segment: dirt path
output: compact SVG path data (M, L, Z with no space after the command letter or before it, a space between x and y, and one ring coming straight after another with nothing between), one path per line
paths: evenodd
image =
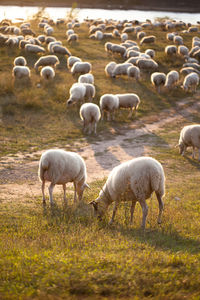
M89 182L106 177L113 168L120 163L135 157L143 155L151 155L151 147L156 144L157 145L161 144L166 147L170 147L174 145L167 145L164 141L160 140L157 134L163 127L170 123L176 122L182 119L190 119L193 113L200 109L200 104L196 103L188 106L189 100L188 98L187 101L182 101L178 103L175 109L166 110L158 115L154 115L149 118L143 118L129 126L129 128L125 127L116 132L113 128L109 134L109 138L104 139L102 135L97 137L97 140L93 143L88 143L85 138L85 145L83 146L79 144L71 151L76 151L84 158L86 163ZM14 199L23 199L24 196L35 196L41 194L40 185L37 175L38 163L39 157L44 150L40 152L36 152L25 155L19 153L13 156L9 155L0 159L0 201L11 201Z

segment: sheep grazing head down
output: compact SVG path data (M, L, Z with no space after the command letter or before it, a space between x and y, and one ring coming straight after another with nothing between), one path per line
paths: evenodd
M183 143L179 143L177 146L179 147L179 151L180 155L182 155L184 151L184 144Z
M102 220L102 218L105 213L105 210L104 212L103 208L100 207L99 203L95 200L94 200L89 203L89 204L93 206L94 212L94 216L98 218L100 220Z
M75 99L71 98L70 97L67 101L67 106L68 106L72 105L75 101Z

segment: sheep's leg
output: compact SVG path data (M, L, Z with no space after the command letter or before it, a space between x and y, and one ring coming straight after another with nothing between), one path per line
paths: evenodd
M118 206L119 203L116 201L115 200L113 211L112 217L109 223L110 226L114 221L114 220Z
M101 110L101 120L104 120L104 110Z
M45 193L44 194L45 185L45 181L42 181L42 187L41 185L42 190L43 200L43 204L46 204Z
M129 112L128 118L131 118L133 114L133 107L130 108L130 114Z
M95 125L93 125L94 127L94 133L96 136L97 123L96 122L92 123Z
M131 225L133 222L133 214L135 209L136 201L132 201L131 207L130 210L131 215L130 220Z
M76 183L74 181L74 203L78 202L77 201L77 192Z
M66 184L63 184L64 198L64 203L67 204L66 191Z
M158 224L161 224L161 220L164 207L164 202L163 204L162 198L157 192L156 194L159 205L159 213L157 221Z
M53 184L52 182L49 187L49 196L50 204L53 205L54 204L53 197L53 190L55 186L54 182Z
M200 149L198 150L199 154L198 160L200 161Z
M110 113L111 112L107 112L107 120L110 121L111 120Z
M142 221L142 227L141 225L142 229L145 229L146 219L148 212L148 207L145 200L142 200L138 202L140 203L142 210L143 214Z
M193 147L192 158L195 159L195 147Z

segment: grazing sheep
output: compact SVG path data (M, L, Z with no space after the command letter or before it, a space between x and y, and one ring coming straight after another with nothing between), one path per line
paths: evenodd
M46 42L45 41L46 36L44 35L41 35L37 36L37 39L42 43Z
M134 78L138 81L140 78L140 69L136 66L132 66L134 65L130 66L129 66L127 70L127 74L129 78Z
M141 31L137 33L137 39L141 40L142 38L146 36L146 33L143 31Z
M78 74L82 74L89 73L92 69L92 65L88 62L80 62L78 61L74 63L71 69L72 76L73 75Z
M152 73L151 76L151 82L154 86L156 89L159 94L160 92L161 85L162 86L164 86L166 79L166 75L164 73L158 72L154 72L156 73Z
M111 62L107 64L105 68L105 72L107 76L112 77L112 74L115 67L117 65L116 62L112 61Z
M81 105L80 110L80 118L84 121L83 130L85 134L88 130L89 135L90 134L92 133L92 130L96 136L96 130L97 124L100 119L101 115L99 107L95 104L91 103L85 103Z
M126 48L123 46L116 44L112 44L111 47L111 51L113 54L117 54L121 56L122 57L124 57L126 53Z
M181 36L177 35L176 34L173 38L173 42L178 45L183 45L183 38Z
M39 67L42 66L42 67L45 66L53 66L55 68L57 64L61 63L60 62L57 56L53 55L46 55L48 56L43 56L38 59L34 66L35 70L38 71Z
M130 108L130 113L128 117L132 117L133 113L133 110L137 110L140 103L140 99L139 96L133 93L127 93L125 94L117 94L116 96L118 97L119 101L119 108Z
M182 88L186 91L190 91L189 90L196 92L196 89L199 83L199 75L194 72L193 72L189 74L184 78L184 79Z
M178 143L179 149L179 151L181 155L184 155L185 151L186 151L187 147L192 146L193 148L192 158L194 159L195 157L195 148L197 148L199 152L199 156L198 159L200 162L200 125L198 124L193 124L195 125L191 125L185 126L183 127L180 133L179 144Z
M124 41L128 40L128 34L126 33L122 33L120 36L122 42L126 42Z
M155 43L156 39L156 37L154 36L145 36L141 39L140 44L141 45L145 43Z
M45 38L45 42L47 45L51 42L57 41L56 40L56 38L51 36L46 36Z
M171 71L166 75L166 79L164 87L168 89L170 89L177 85L177 84L179 80L179 73L177 71L173 70Z
M69 56L71 57L68 57L67 63L67 67L70 68L74 65L75 62L81 62L82 61L79 57L73 56Z
M87 74L80 75L78 79L78 82L81 83L87 83L94 84L94 76L90 73L85 73Z
M37 45L30 44L26 44L25 47L25 51L29 53L44 53L45 51L46 50L42 47Z
M68 106L76 102L84 102L84 100L86 92L86 88L85 84L81 83L74 83L71 87L69 92L70 94L70 96L68 100L67 101L67 106Z
M49 66L46 66L42 68L40 72L40 76L46 80L50 80L54 78L55 76L55 72L53 68Z
M53 53L53 46L56 45L62 45L62 42L60 41L54 41L49 43L47 48L50 53Z
M68 43L72 43L78 41L78 35L74 33L75 34L70 34L67 40Z
M132 66L132 64L130 63L126 63L126 62L124 63L116 64L112 72L112 76L110 77L115 78L117 76L123 75L127 75L127 71L128 67Z
M57 54L59 54L71 56L71 54L69 50L65 47L61 45L60 45L57 44L53 45L51 49L52 51L52 53Z
M20 66L24 66L27 65L27 61L26 60L23 56L18 56L20 57L16 57L14 60L14 66L18 66L16 65Z
M86 99L89 101L92 101L95 96L96 90L94 85L89 83L84 83L82 84L86 87L85 98Z
M183 56L188 56L189 54L189 50L186 46L182 45L179 45L178 48L178 53L179 55L185 57Z
M52 205L54 204L53 197L53 190L56 184L63 186L64 196L64 200L67 204L66 193L66 183L70 182L74 182L74 202L78 201L77 200L77 193L79 201L82 201L83 192L86 187L89 187L86 182L87 177L86 166L84 161L81 156L74 152L65 151L61 149L51 149L44 152L41 157L39 163L38 176L42 183L42 186L43 204L46 204L44 189L46 180L50 182L49 191L49 196L50 204Z
M107 116L107 120L110 121L111 119L114 120L114 116L115 112L119 107L119 99L116 95L110 94L105 94L101 96L100 101L100 106L102 118L103 121L104 117L104 113L106 112Z
M198 63L192 62L188 62L184 64L183 63L183 68L187 67L191 67L198 70L199 72L200 70L200 65Z
M19 66L14 66L13 70L12 71L12 75L13 77L18 79L25 78L30 78L31 73L30 70L27 66L21 66L17 65Z
M114 202L113 214L109 224L113 223L118 206L121 201L132 201L131 210L131 216L130 220L132 224L133 219L133 215L136 203L138 201L142 209L143 214L142 221L142 228L145 229L146 222L146 218L148 213L148 207L146 203L146 199L150 198L153 192L155 191L159 205L159 213L157 221L160 225L164 205L162 199L164 195L165 191L165 176L163 168L161 164L156 160L150 157L138 157L123 163L113 169L109 175L107 180L105 184L99 194L99 197L94 201L89 203L93 205L96 216L97 215L101 218L105 213L109 205Z
M44 26L44 31L48 37L49 36L51 35L55 32L54 31L53 27L52 27L47 24L47 25Z
M180 75L181 73L184 77L185 76L189 74L194 73L194 72L200 75L200 73L196 68L190 67L185 67L180 70Z
M150 71L158 68L158 64L152 59L138 58L136 62L136 64L139 68L150 72Z
M151 59L152 57L152 60L155 56L155 51L152 49L146 49L145 52L145 54L149 55Z
M176 55L177 53L177 47L174 45L169 45L165 47L165 54L169 56Z
M106 52L112 52L111 48L112 48L113 43L109 42L107 42L104 44L104 48Z

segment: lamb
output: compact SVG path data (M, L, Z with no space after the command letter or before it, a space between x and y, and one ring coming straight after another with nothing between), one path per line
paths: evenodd
M167 74L165 83L164 87L168 89L171 89L172 88L178 83L179 79L179 73L177 71L173 70L171 71Z
M87 74L80 75L78 79L78 82L81 83L87 83L94 84L94 76L90 73L85 73Z
M198 124L194 124L192 125L188 125L183 127L180 133L179 144L176 146L179 146L179 151L181 155L184 155L185 151L186 151L187 147L192 146L193 148L192 158L194 159L195 157L195 148L197 148L199 152L199 156L198 159L200 162L200 125Z
M130 113L128 117L132 117L133 111L134 109L136 113L136 109L137 110L140 103L140 99L139 96L133 93L128 93L124 94L116 94L119 100L119 108L130 108Z
M88 62L81 62L77 61L79 62L75 62L72 67L71 70L72 75L78 74L82 74L89 73L92 69L92 67L90 63Z
M44 191L45 187L45 182L48 181L50 182L49 191L49 196L50 204L52 205L54 204L53 197L53 190L56 184L62 185L64 193L64 201L67 205L66 192L66 183L73 182L74 186L74 202L78 201L77 200L77 193L79 201L83 200L82 199L83 193L85 188L89 187L86 181L87 177L86 166L84 161L81 156L74 152L65 151L61 149L49 149L43 153L40 159L39 163L38 176L42 183L41 190L42 188L43 202L44 206L46 203L45 195Z
M177 53L177 47L174 45L169 45L165 47L165 54L170 56L178 54Z
M107 114L107 120L110 121L110 119L114 120L114 116L115 112L119 107L119 99L116 95L110 94L105 94L101 96L100 101L100 107L102 118L103 121L104 117L104 112L108 113Z
M55 77L55 73L54 69L50 66L46 66L42 68L40 72L40 76L46 80L50 80L54 78Z
M112 61L106 65L105 70L106 75L112 77L112 74L115 67L117 65L116 62Z
M57 54L59 54L71 56L71 54L69 50L65 47L61 45L60 45L57 44L53 45L51 49L52 51L52 53Z
M162 214L164 206L162 199L164 195L165 191L165 176L163 168L161 164L156 160L150 157L138 157L123 163L114 168L109 175L107 180L105 184L100 192L98 198L94 201L88 203L93 205L95 214L101 219L105 213L109 205L114 202L113 214L109 224L113 223L118 206L121 201L132 201L131 210L131 215L130 222L133 223L133 215L136 203L138 201L142 209L143 214L142 221L142 229L145 229L146 222L146 218L148 213L148 208L146 201L152 194L155 191L159 205L159 213L157 221L159 225L161 222Z
M190 90L189 89L194 91L195 93L196 89L197 85L198 87L199 81L199 75L194 72L193 72L189 74L184 78L184 79L182 88L186 91Z
M18 66L23 66L27 65L27 61L26 60L23 56L18 56L20 57L16 57L14 60L14 66L20 65Z
M53 66L55 68L57 64L61 63L60 62L57 56L53 55L46 55L48 56L43 56L38 59L34 66L35 70L38 71L39 67L48 66Z
M91 103L85 103L81 105L80 112L80 117L83 121L84 123L83 127L83 131L85 134L88 130L89 135L90 134L92 133L92 130L96 136L96 132L97 124L100 119L101 115L99 107L95 104Z
M74 83L71 87L69 93L70 91L70 97L67 101L67 106L68 106L76 102L80 102L82 101L83 103L86 92L86 86L82 83Z
M12 71L12 75L13 77L18 79L25 78L30 78L31 73L30 70L27 66L21 66L17 65L16 67L15 65Z
M156 37L154 36L145 36L141 39L140 44L141 45L145 43L155 43L156 39Z
M140 78L140 69L136 66L132 66L134 65L130 66L129 66L127 70L127 74L129 78L135 78L138 82Z
M67 67L70 68L74 65L75 62L81 62L82 61L79 57L73 56L69 56L71 57L68 57L67 63Z
M25 51L31 53L44 53L45 51L46 50L42 47L37 45L30 44L26 44L25 47Z
M124 63L116 64L112 72L112 73L111 77L114 78L119 75L127 75L127 69L133 65L130 63L126 63L126 62Z
M156 73L152 73L151 76L151 81L152 83L155 87L156 88L158 93L160 93L160 90L161 86L164 86L166 79L166 75L164 73L158 72L154 72Z

